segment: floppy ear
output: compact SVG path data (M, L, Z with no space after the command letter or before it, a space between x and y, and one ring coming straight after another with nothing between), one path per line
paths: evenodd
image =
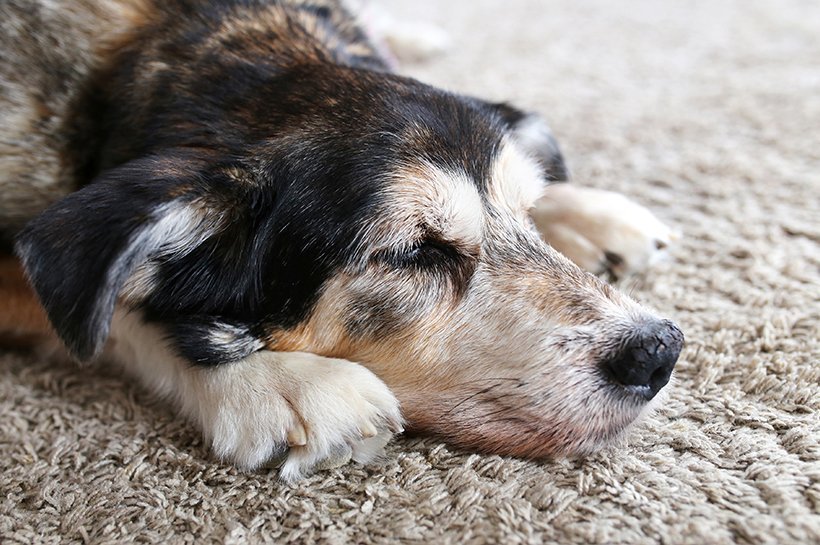
M525 112L505 103L496 103L490 105L510 129L512 135L525 151L531 154L540 164L548 181L554 182L569 181L569 173L559 146L549 127L544 119L538 114Z
M153 156L135 160L104 173L90 185L58 201L30 222L17 237L16 250L53 326L74 356L84 361L99 353L108 335L117 297L125 282L138 266L158 252L167 250L188 251L209 235L201 201L196 170L201 164L186 151L173 155Z

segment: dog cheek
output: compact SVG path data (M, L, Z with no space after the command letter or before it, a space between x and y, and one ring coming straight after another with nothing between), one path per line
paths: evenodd
M421 330L445 307L449 307L455 295L456 288L451 281L442 274L415 271L411 274L406 274L380 282L360 291L352 297L344 312L344 321L347 331L351 338L366 339L378 341L390 339L410 337Z
M403 314L397 306L397 302L374 295L369 297L364 297L353 302L346 311L345 328L350 337L358 339L373 339L389 337L398 334L412 319L408 316Z

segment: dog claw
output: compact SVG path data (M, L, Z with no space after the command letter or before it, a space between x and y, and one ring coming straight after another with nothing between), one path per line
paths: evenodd
M403 426L400 422L396 421L389 421L388 424L388 428L392 433L397 434L403 433L405 430Z
M301 424L297 424L295 428L291 429L287 434L287 442L289 446L305 446L307 443L307 439L306 432L304 428Z
M363 438L369 438L374 437L378 434L378 430L376 428L373 424L369 422L365 422L360 428L360 433Z

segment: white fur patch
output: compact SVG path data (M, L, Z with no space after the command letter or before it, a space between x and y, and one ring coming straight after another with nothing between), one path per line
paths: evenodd
M519 145L506 138L502 145L493 168L492 179L489 190L489 198L495 205L516 215L520 215L532 207L538 198L543 194L546 187L542 171L536 161L523 152Z
M222 221L222 216L209 214L206 208L194 202L173 201L157 207L153 214L157 221L136 233L126 246L127 248L111 267L109 276L115 277L120 269L127 266L138 255L149 258L171 257L176 258L185 256L218 231ZM156 272L156 264L150 260L139 265L124 284L120 294L127 300L137 301L149 295L154 289L154 279Z
M448 171L434 167L431 171L431 181L436 190L435 194L437 207L432 210L434 214L439 214L431 218L432 225L441 231L445 238L475 244L480 243L482 236L484 216L483 205L474 182L465 173Z

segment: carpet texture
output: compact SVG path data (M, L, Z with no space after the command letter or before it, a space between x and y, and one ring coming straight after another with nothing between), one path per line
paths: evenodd
M320 473L294 486L281 485L272 472L245 474L212 460L195 432L129 380L104 367L79 368L42 362L30 355L5 353L0 360L0 543L45 542L138 543L541 543L820 543L820 273L820 3L810 0L666 0L481 1L395 0L384 3L399 16L436 22L449 30L455 46L448 55L405 70L434 84L494 99L508 99L546 115L562 143L577 183L618 190L646 205L685 233L672 262L659 267L646 281L624 287L679 323L688 337L670 402L621 443L588 459L539 463L461 452L426 438L400 438L389 448L387 461L379 467L350 466Z

